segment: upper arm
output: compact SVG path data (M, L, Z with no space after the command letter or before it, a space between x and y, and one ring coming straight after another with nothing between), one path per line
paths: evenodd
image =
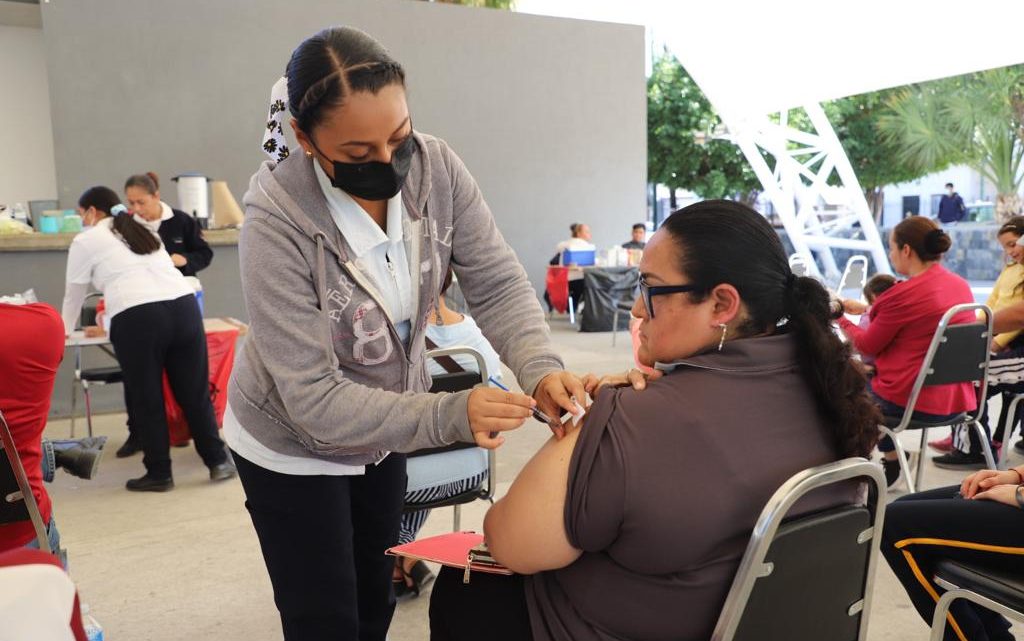
M614 410L618 405L619 393L608 391L590 408L582 427L571 432L559 442L553 439L534 457L513 484L507 496L489 512L485 524L488 545L497 559L519 573L529 573L560 568L573 563L584 551L597 552L609 548L620 534L625 512L626 490L626 469L622 446L611 423Z
M582 428L572 431L559 441L552 437L524 467L505 496L488 511L484 525L486 539L492 555L505 566L520 574L529 574L565 567L577 559L582 552L570 544L565 526L565 511L570 462Z

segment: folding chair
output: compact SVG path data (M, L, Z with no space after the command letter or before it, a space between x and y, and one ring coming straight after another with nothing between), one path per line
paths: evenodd
M85 402L85 413L87 424L88 437L93 435L90 388L94 386L123 383L123 374L120 366L112 366L88 368L84 367L82 353L82 346L75 346L75 366L73 375L71 404L70 437L74 438L75 432L77 397L77 386L81 386ZM87 296L80 316L78 329L95 324L97 303L103 294L98 293L92 293ZM103 349L113 357L113 353L107 349Z
M862 255L854 255L849 258L847 262L842 276L838 284L837 291L840 297L861 300L863 297L863 289L867 280L868 259Z
M886 417L879 429L893 441L903 476L911 494L919 486L923 472L928 428L966 423L977 432L982 445L987 465L994 469L995 463L988 438L979 420L986 402L987 382L993 319L991 310L987 306L979 304L960 304L949 309L940 320L913 387L902 417ZM977 409L973 412L964 412L951 419L937 422L914 419L913 415L922 387L966 382L975 383L979 390ZM920 449L915 477L911 478L907 455L898 438L898 434L907 429L921 429ZM986 321L961 324L950 324L953 317L964 312L976 313L984 310Z
M885 510L885 479L880 467L862 458L850 458L800 472L784 483L767 503L756 524L711 638L715 641L762 641L766 639L784 639L788 641L862 641L866 640L873 583ZM812 490L840 483L852 483L855 479L868 480L866 505L845 505L793 518L787 518L794 505Z
M1024 400L1024 394L1015 394L1010 402L1005 423L1003 427L1003 436L1002 447L1000 450L996 469L1005 470L1008 453L1012 446L1010 442L1015 425L1015 418L1019 403ZM1004 395L1004 403L1006 397Z
M428 350L425 355L427 359L435 359L446 356L467 355L475 359L478 371L470 371L441 374L433 377L431 392L458 392L486 383L490 376L485 359L479 351L470 347L457 346ZM493 503L496 484L496 458L494 450L487 450L488 465L486 478L477 486L455 496L430 502L406 506L403 511L407 512L446 507L453 507L453 531L459 531L461 523L461 506L476 500L485 500ZM477 448L473 443L454 443L448 446L419 450L408 455L410 457L428 457L462 449Z
M942 641L951 605L957 599L965 599L1020 622L1024 622L1024 577L1003 571L977 567L970 564L948 561L939 561L934 574L935 583L947 591L939 598L933 616L930 641Z
M30 520L35 531L40 550L47 553L56 553L50 547L46 529L38 506L16 448L11 431L2 412L0 412L0 444L5 455L0 461L0 496L4 497L0 505L0 524L8 524Z

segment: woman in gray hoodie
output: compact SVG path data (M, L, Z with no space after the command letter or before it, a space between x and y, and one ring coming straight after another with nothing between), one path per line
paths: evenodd
M540 306L521 266L499 232L476 183L455 153L442 140L414 131L406 102L403 68L370 36L351 28L329 28L307 39L293 52L285 76L275 85L263 148L273 159L257 171L245 196L246 220L240 239L241 277L251 329L234 369L223 431L233 452L273 587L286 639L385 639L394 606L390 561L383 552L397 541L406 478L404 452L466 440L491 449L503 443L501 432L521 426L535 408L556 417L586 395L580 380L565 371L552 346ZM429 394L430 380L424 361L424 334L449 264L458 276L471 313L528 395L484 388L453 394ZM286 112L303 153L289 154L281 126Z

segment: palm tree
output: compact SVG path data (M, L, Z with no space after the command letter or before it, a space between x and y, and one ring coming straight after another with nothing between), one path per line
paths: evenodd
M883 137L898 148L901 160L925 173L940 170L954 163L966 163L996 187L996 220L1003 221L1022 211L1020 190L1024 176L1021 172L1024 146L1024 65L1016 65L912 86L896 94L889 102L890 113L879 118L878 128Z

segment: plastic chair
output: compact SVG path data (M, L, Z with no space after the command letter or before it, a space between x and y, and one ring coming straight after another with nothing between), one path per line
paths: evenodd
M885 482L881 467L862 458L850 458L800 472L784 483L770 499L758 519L712 635L712 641L762 641L766 639L784 639L788 641L850 641L866 639L873 583L885 510ZM851 483L855 479L867 480L869 490L866 505L848 505L787 519L794 505L812 490L840 483Z
M82 346L75 346L75 366L72 385L70 432L70 437L74 439L75 431L77 400L77 387L81 386L85 403L85 412L88 436L93 436L90 388L96 386L123 383L123 372L119 366L85 368L82 354ZM97 303L103 294L98 293L92 293L87 296L80 316L78 329L95 324Z
M911 494L920 483L923 472L928 428L965 423L976 430L982 445L987 464L991 468L996 467L988 438L979 420L986 402L989 349L992 333L992 312L987 306L979 304L960 304L949 309L940 320L913 387L902 417L887 417L879 429L893 441L901 470ZM949 420L935 422L913 419L913 413L922 388L926 386L951 384L956 383L975 383L979 389L977 409L972 413L964 412ZM918 457L916 474L912 480L906 453L896 435L907 429L921 429L921 452ZM979 310L985 313L985 323L949 324L956 315L966 312L976 315Z
M953 602L958 599L965 599L1020 622L1024 622L1024 578L1008 572L983 568L960 562L942 561L937 564L933 581L947 591L938 600L933 617L930 637L931 641L942 641L947 620L954 621L949 615L949 610Z
M0 444L5 455L0 461L0 496L4 497L0 504L0 525L26 521L31 521L35 531L40 550L47 553L55 553L50 547L46 529L37 503L19 456L8 424L2 412L0 412Z
M430 350L424 355L428 359L435 359L446 356L467 355L475 359L478 371L470 371L441 374L433 377L431 392L459 392L485 383L490 376L485 359L478 350L465 346L457 346ZM494 450L487 450L488 465L486 478L477 486L455 496L430 502L406 506L403 511L408 512L453 506L453 531L459 531L461 523L461 506L476 500L485 500L493 503L496 484L496 456ZM475 444L467 443L454 443L448 446L419 450L408 455L410 457L432 456L461 449L477 448Z
M854 255L849 258L847 262L842 276L838 284L837 292L841 297L859 300L863 299L863 289L867 281L868 259L862 255ZM853 295L848 295L851 290Z

